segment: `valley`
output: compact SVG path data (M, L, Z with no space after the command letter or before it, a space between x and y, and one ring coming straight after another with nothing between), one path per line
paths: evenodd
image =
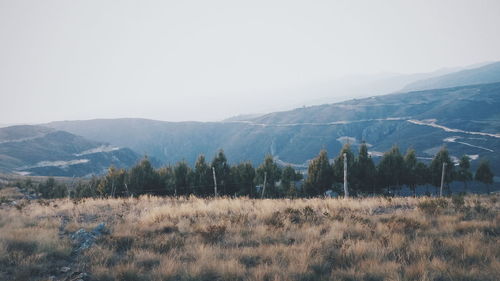
M422 159L430 158L441 146L446 145L455 158L459 158L463 155L478 155L477 159L488 159L496 170L500 167L500 158L497 152L500 148L500 111L500 83L488 84L385 95L333 104L302 108L234 121L208 122L166 122L141 119L104 119L96 120L55 122L45 125L112 144L131 148L139 153L154 157L165 163L174 163L183 159L192 165L200 153L210 157L223 148L232 163L250 160L255 164L259 163L265 155L270 154L282 161L294 165L303 165L325 147L333 156L339 151L344 143L338 139L349 137L354 150L363 141L370 145L370 150L375 157L395 145L399 146L402 151L412 147ZM450 143L450 138L462 139ZM471 108L481 108L481 110L471 110ZM476 159L472 165L478 165Z

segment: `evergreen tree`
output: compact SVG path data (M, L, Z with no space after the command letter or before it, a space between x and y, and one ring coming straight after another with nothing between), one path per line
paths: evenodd
M280 167L276 163L271 155L267 155L264 160L262 164L258 167L256 171L257 177L257 181L263 184L266 178L266 185L264 186L265 190L264 197L277 197L283 194L276 186L276 182L280 181L281 175L281 171Z
M289 165L284 168L282 172L281 183L281 188L287 196L291 197L295 197L297 195L297 191L295 187L295 182L300 180L303 178L301 173L296 171L294 171L296 170Z
M127 172L123 169L116 169L113 165L108 169L108 173L102 178L97 186L97 192L99 196L113 196L111 197L121 196L125 195L126 191L125 185L127 178Z
M231 171L232 179L231 185L234 185L236 190L236 195L241 196L246 196L255 197L256 193L254 183L254 181L256 174L255 170L253 166L250 162L244 162L246 163L241 163L235 166L231 167Z
M408 149L408 150L404 158L404 168L403 183L407 185L412 191L414 196L416 196L416 188L418 183L417 172L417 168L418 162L416 157L416 153L414 149Z
M325 191L331 188L333 181L333 172L332 167L329 162L327 151L323 149L316 158L310 161L308 169L308 173L307 178L305 182L304 191L306 195L311 196L323 195Z
M176 191L175 181L174 168L171 166L167 166L160 168L158 171L160 186L161 186L162 194L166 195L171 196L175 195Z
M399 150L398 146L394 146L387 152L385 152L378 166L378 174L379 180L381 185L392 190L394 194L395 191L400 189L403 183L404 171L404 159Z
M429 183L430 183L430 172L428 168L425 164L426 163L418 162L417 163L415 168L416 184L417 185L425 185Z
M44 183L40 183L38 187L38 191L40 194L42 198L62 198L67 196L67 186L61 183L56 181L53 177L49 177Z
M472 174L469 169L470 169L470 159L467 155L463 155L460 160L458 167L457 176L457 180L462 181L464 184L464 192L467 192L467 183L472 180Z
M488 161L482 160L476 172L475 176L475 180L481 182L487 186L487 191L489 195L489 187L493 182L494 175L491 170Z
M71 197L74 198L82 198L97 197L98 193L96 188L101 180L98 177L94 176L89 180L91 181L87 182L79 181L76 185L75 189L71 193ZM121 196L123 194L117 194L117 196Z
M449 183L453 182L453 170L454 166L452 161L449 155L447 148L443 146L433 159L429 167L431 178L431 184L435 186L436 188L440 187L442 174L443 163L446 163L445 170L444 184L449 188Z
M174 168L174 177L175 195L180 196L186 196L192 194L191 183L191 169L184 160L176 164Z
M133 167L130 171L128 179L129 183L128 187L128 191L133 195L139 195L159 191L161 187L159 175L153 167L146 156L140 163Z
M196 161L194 169L194 179L193 183L194 193L200 196L214 196L214 188L213 175L211 167L205 162L205 156L200 154Z
M365 142L363 142L360 147L359 153L354 165L351 175L352 187L354 193L360 192L366 194L373 193L378 193L376 182L376 168L374 163L372 159L368 153L368 148Z
M233 190L229 190L228 184L230 181L230 168L223 150L221 149L214 158L212 162L212 165L215 169L217 183L218 193L221 195L229 195L234 194Z

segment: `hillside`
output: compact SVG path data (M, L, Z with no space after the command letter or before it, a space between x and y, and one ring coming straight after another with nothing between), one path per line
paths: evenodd
M54 176L85 176L91 174L100 174L111 165L118 167L130 167L138 161L139 155L129 149L90 140L70 133L41 126L33 126L23 125L0 128L0 171L7 172L15 172L20 174Z
M496 62L475 68L463 70L421 80L410 83L404 87L401 91L405 92L412 91L434 89L470 85L492 83L500 82L500 62Z
M472 157L474 166L479 158L489 159L494 168L500 168L500 110L500 83L488 84L394 94L363 99L352 100L340 103L308 107L230 122L166 122L141 119L102 119L98 120L54 122L46 125L92 139L130 148L138 152L153 156L165 163L173 163L184 159L192 164L201 152L211 158L219 148L223 148L231 162L250 160L256 164L261 162L265 154L272 154L283 163L290 163L305 166L307 161L315 156L321 148L326 148L333 158L345 142L349 141L355 149L362 140L369 143L372 154L376 156L389 149L392 145L398 144L404 152L410 146L416 149L419 157L424 160L431 158L441 145L447 145L454 158L466 154Z
M474 280L491 281L498 280L498 257L500 253L499 196L491 195L433 199L425 197L415 198L392 198L334 199L330 198L253 200L246 198L217 198L213 199L157 197L106 199L27 201L0 205L0 280L211 280L298 280ZM0 198L13 191L0 189Z

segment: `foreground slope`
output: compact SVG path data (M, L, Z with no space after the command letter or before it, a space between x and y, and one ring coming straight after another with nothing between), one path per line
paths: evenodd
M25 125L0 128L0 170L7 172L16 172L22 174L52 176L83 176L91 174L101 174L111 165L118 167L130 167L138 161L139 155L127 148L122 148L101 142L92 141L80 136L46 127Z
M32 201L18 201L17 205L3 204L0 208L0 280L48 280L51 275L57 280L155 280L435 280L497 280L500 273L500 199L494 196L474 197L452 199L406 198L333 199L261 200L220 198L216 199L142 197L138 199L88 199L84 201L59 200L38 202ZM93 230L95 239L84 235Z
M184 159L192 164L201 152L209 157L215 154L218 149L223 148L231 162L250 160L256 164L260 162L266 154L271 154L284 163L296 164L303 167L307 165L306 161L314 157L320 149L327 148L332 157L339 151L344 142L349 142L355 150L362 141L368 142L372 153L376 156L389 149L392 145L398 144L404 152L409 147L414 147L421 160L431 158L441 145L447 145L452 155L457 158L466 153L472 157L474 167L480 158L488 158L495 169L500 168L500 83L488 84L394 94L325 105L300 108L294 110L273 113L253 118L244 118L237 121L204 123L200 122L166 122L141 119L103 119L97 120L52 122L48 126L101 141L132 148L136 151L153 156L165 163L173 163Z

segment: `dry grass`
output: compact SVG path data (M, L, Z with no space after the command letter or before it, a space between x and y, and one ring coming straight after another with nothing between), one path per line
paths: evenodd
M463 200L419 198L307 199L252 200L247 198L231 199L227 198L215 199L142 197L138 199L91 199L79 201L59 200L27 203L21 208L3 205L0 210L0 280L47 280L49 276L64 277L59 271L60 266L70 266L72 270L89 273L88 280L497 280L500 275L500 201L498 196L471 197ZM69 234L81 228L90 229L104 221L112 234L101 237L93 247L77 255L73 254Z

